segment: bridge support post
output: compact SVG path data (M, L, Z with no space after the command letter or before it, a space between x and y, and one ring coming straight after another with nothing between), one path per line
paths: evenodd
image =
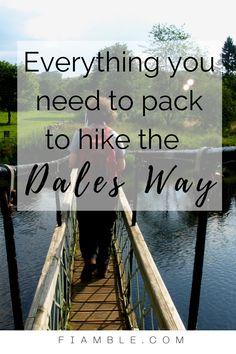
M140 162L137 153L135 155L135 165L134 172L135 170L134 181L133 198L133 202L132 219L132 226L136 226L135 225L137 221L137 212L138 194L138 180L139 164Z
M199 308L200 298L201 284L203 268L204 255L205 247L205 243L207 223L208 214L207 211L199 211L198 216L197 238L196 239L195 255L193 272L192 285L190 301L189 310L188 326L188 330L195 330L197 325L198 312Z
M9 278L9 282L11 295L12 307L14 321L14 325L16 330L23 330L24 328L22 310L18 277L18 269L17 264L15 244L14 235L14 231L10 207L10 192L11 173L7 167L8 166L0 166L0 177L1 175L0 184L0 203L3 220L5 239L7 257Z

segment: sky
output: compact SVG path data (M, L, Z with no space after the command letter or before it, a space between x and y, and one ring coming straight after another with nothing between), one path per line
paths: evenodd
M69 0L64 1L58 0L0 0L0 60L7 60L16 63L16 55L17 41L26 40L69 40L112 40L117 41L146 40L153 25L159 23L174 24L178 26L184 25L185 30L197 41L206 41L208 49L218 55L227 37L231 36L236 43L235 8L235 1L226 0L220 5L215 1L200 0L196 1L184 0L170 0L166 1L152 0L143 1L125 0L113 1L107 0L91 1Z

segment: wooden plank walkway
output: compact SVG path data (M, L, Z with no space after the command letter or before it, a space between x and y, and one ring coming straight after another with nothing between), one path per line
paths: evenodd
M95 278L88 282L81 282L80 275L83 268L83 261L79 250L76 250L72 287L72 304L69 319L68 330L123 330L128 329L126 318L122 306L120 295L118 280L118 273L114 259L114 256L112 255L109 266L109 270L106 279L97 279Z

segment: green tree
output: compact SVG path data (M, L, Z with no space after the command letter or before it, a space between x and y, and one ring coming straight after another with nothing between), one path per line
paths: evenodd
M190 35L183 29L183 26L179 28L175 25L173 24L167 25L169 24L157 24L153 26L151 32L150 30L150 34L155 42L157 41L166 42L184 40L190 39Z
M137 90L137 85L139 89L140 87L138 79L141 76L139 72L139 64L142 65L141 60L138 63L138 58L133 53L133 51L128 48L127 44L119 43L115 43L114 45L103 48L98 51L103 59L99 63L97 59L94 64L92 73L88 82L88 88L93 92L99 89L100 94L106 96L110 95L111 90L116 97L114 99L114 106L118 108L117 102L121 96L129 96L135 99L135 94ZM132 114L137 115L137 113L133 110L126 110L119 111L120 119L126 119L129 115L129 120ZM128 100L125 100L124 106L129 104Z
M95 61L93 68L93 72L91 78L91 83L95 88L100 86L104 94L109 93L112 89L116 89L116 92L120 94L129 92L132 87L132 80L131 80L133 72L136 70L137 66L135 60L132 64L132 75L128 70L128 64L129 58L133 56L133 51L129 50L127 44L115 43L114 45L104 48L99 51L101 56L106 60L101 61L106 65L100 65L100 71L98 65L98 60ZM125 61L126 65L125 71L123 71L123 65ZM109 67L106 67L108 63Z
M17 69L16 65L11 64L5 61L0 61L0 109L8 112L8 124L12 123L11 122L11 111L16 111L16 104L17 82Z
M223 127L226 132L228 128L230 128L231 123L236 120L236 76L231 74L230 76L224 76L223 78L222 91L222 111Z
M148 48L146 48L145 52L151 54L153 57L158 58L158 63L159 71L158 80L152 80L150 90L153 92L182 92L182 78L173 80L174 79L169 79L169 72L173 72L173 68L171 66L169 58L171 58L171 62L175 64L179 62L180 58L184 59L188 56L198 58L200 52L195 43L191 39L190 34L186 32L182 25L180 28L173 24L163 24L159 23L154 25L149 33L150 44ZM169 124L173 124L174 120L180 123L180 118L176 115L174 111L168 110L160 113L158 119L164 125L169 126ZM179 76L183 65L180 65L177 76ZM193 64L190 60L190 65L194 65ZM155 115L153 119L156 119Z
M190 52L192 56L199 56L199 50L193 42L189 33L184 30L183 26L179 27L173 24L155 24L152 29L149 33L150 42L150 46L147 50L147 52L158 57L160 59L160 63L163 69L167 71L168 69L167 57L171 56L172 60L177 60L181 57L186 57Z
M62 82L63 84L62 74L59 72L55 71L52 71L48 72L42 72L39 76L40 94L43 95L49 95L49 97L53 97L60 94L63 94L62 89Z
M35 107L36 98L39 93L39 75L29 72L26 73L25 70L24 65L19 65L18 70L18 106L20 110L30 110Z
M235 46L232 39L229 35L226 40L222 49L222 55L221 53L222 63L223 64L225 71L225 75L227 76L235 72L236 70L236 44Z

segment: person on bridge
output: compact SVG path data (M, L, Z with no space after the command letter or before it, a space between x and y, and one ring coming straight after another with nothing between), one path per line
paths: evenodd
M85 123L85 127L76 130L73 137L70 147L69 168L80 168L79 175L81 179L80 189L81 193L77 191L79 195L77 199L77 216L79 227L79 240L80 248L84 262L84 267L81 274L81 281L90 281L95 274L97 278L102 278L106 277L110 255L114 223L116 219L116 212L118 188L118 178L125 167L124 149L122 143L117 144L117 140L118 135L110 126L117 116L117 112L111 109L111 103L109 99L105 97L100 97L99 102L99 109L87 109ZM90 100L90 107L95 107L97 102ZM106 190L106 187L113 185L111 189Z

